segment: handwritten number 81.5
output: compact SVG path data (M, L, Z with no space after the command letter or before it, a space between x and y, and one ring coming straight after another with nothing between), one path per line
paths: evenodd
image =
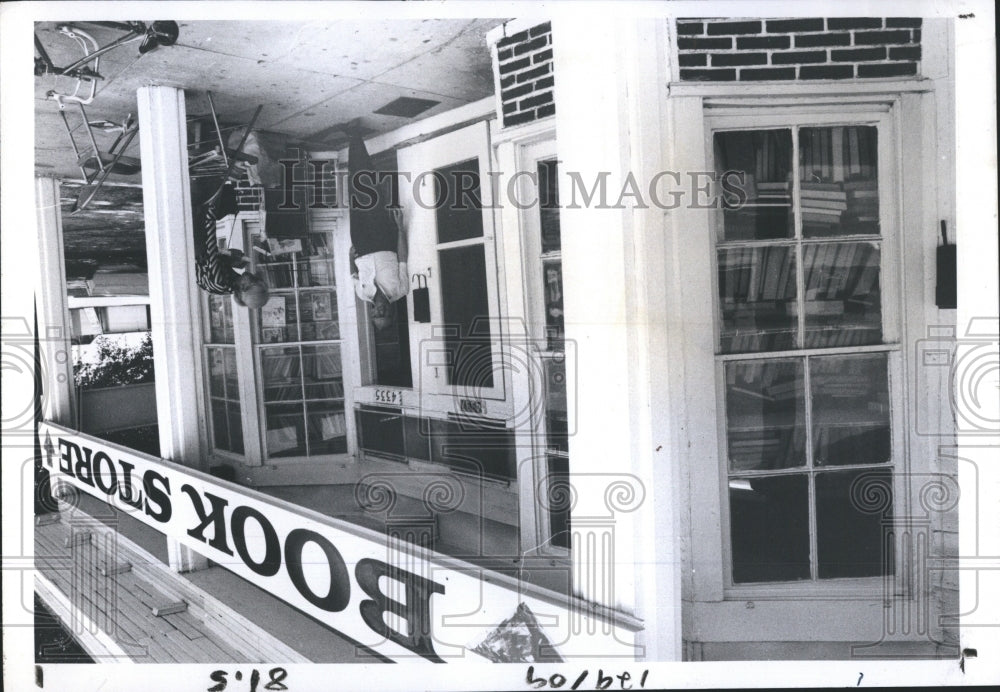
M283 682L287 676L287 670L277 667L269 670L269 681L264 684L263 689L273 691L287 690L288 688ZM215 670L210 675L210 680L217 683L211 687L207 688L207 692L221 692L227 688L228 682L227 676L230 674L226 671L220 670ZM253 669L250 675L250 692L258 692L258 687L260 680L260 671ZM242 680L242 671L237 671L233 677L237 680Z

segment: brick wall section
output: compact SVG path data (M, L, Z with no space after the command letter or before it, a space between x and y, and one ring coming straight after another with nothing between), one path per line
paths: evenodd
M921 18L840 17L836 18L746 19L707 18L677 20L676 37L680 79L684 81L736 81L837 79L907 77L918 76L921 56Z
M551 24L547 22L500 39L496 45L496 60L495 69L498 74L502 122L504 127L526 123L554 115L555 111L553 92L554 81L552 55Z

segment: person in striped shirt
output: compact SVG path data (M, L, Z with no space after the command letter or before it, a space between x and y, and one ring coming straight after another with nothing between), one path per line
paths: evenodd
M208 199L197 206L194 220L196 271L196 283L203 291L219 295L232 294L238 305L252 309L260 309L268 301L268 288L263 279L246 269L248 261L240 250L231 250L227 253L220 252L216 234L216 220L237 212L235 192L231 185L226 184L218 195Z

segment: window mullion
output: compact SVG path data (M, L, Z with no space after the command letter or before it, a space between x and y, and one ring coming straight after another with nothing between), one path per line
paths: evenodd
M805 281L803 261L801 196L800 181L799 126L792 126L792 202L795 245L797 326L796 345L800 348L804 348L805 344L804 334L805 330Z
M806 464L808 471L808 490L809 494L808 511L810 551L810 572L812 580L816 580L818 576L818 552L817 519L814 458L812 412L811 358L807 357L804 360L803 377L805 418L806 454Z

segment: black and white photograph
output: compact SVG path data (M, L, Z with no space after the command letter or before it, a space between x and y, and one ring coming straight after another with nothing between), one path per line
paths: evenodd
M946 686L1000 684L1000 308L998 271L995 8L988 2L544 2L27 2L2 5L3 640L5 686L18 690L390 690Z

